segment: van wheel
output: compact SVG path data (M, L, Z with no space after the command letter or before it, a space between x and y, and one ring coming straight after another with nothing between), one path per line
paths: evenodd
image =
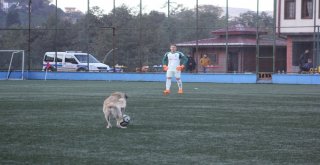
M83 68L79 68L78 71L79 72L85 72L87 70Z

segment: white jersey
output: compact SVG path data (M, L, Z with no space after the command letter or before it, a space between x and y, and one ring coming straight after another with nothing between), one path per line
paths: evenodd
M184 56L181 52L175 51L177 52L171 53L173 52L169 52L166 54L168 58L168 71L176 71L177 66L181 65L180 64L180 57L181 55Z

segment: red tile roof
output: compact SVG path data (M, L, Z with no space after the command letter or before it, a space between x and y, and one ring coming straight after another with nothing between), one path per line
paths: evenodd
M224 46L228 43L229 46L255 46L256 44L256 28L253 28L245 27L241 25L238 25L228 28L228 42L226 39L226 28L216 30L211 32L216 37L198 40L198 45L201 46ZM264 37L267 33L266 31L260 29L259 32L260 37L259 41L259 45L264 46L273 46L274 42L272 38L268 38ZM178 46L191 47L196 46L196 42L195 40L193 41L189 41L176 44ZM286 45L286 41L282 39L276 39L276 46L281 46L285 47Z
M231 37L231 35L228 40L228 45L231 46L255 46L256 44L256 39L251 37L235 36ZM202 39L198 40L198 45L201 46L226 46L226 38L214 37L216 38L212 38ZM273 39L261 38L259 41L259 45L264 46L273 46ZM178 43L177 46L196 46L196 41L188 41L186 42ZM276 46L286 46L286 41L277 39L276 42Z
M243 34L248 35L256 35L256 28L245 27L241 26L234 26L229 28L228 29L228 34L231 35L239 35ZM226 28L222 28L224 29L219 29L211 32L212 34L217 35L224 35L225 37L226 33ZM260 29L259 30L259 34L262 35L266 35L267 33L267 31Z

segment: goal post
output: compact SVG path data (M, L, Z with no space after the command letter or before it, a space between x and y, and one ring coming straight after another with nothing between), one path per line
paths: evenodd
M23 50L0 50L0 71L6 72L6 76L4 79L8 80L11 79L15 79L19 80L19 79L23 80L24 79L25 57L25 51ZM10 74L15 73L12 75Z

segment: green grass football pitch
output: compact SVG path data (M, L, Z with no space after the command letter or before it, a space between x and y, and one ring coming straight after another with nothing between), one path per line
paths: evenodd
M188 83L184 84L185 95L177 95L177 85L172 83L172 94L163 97L164 82L117 82L95 81L0 81L0 164L127 164L257 164L320 164L320 86L312 85L281 85L259 84L232 84ZM106 96L115 91L124 91L129 95L127 113L132 118L132 122L127 129L105 129L106 124L102 111L102 103Z

